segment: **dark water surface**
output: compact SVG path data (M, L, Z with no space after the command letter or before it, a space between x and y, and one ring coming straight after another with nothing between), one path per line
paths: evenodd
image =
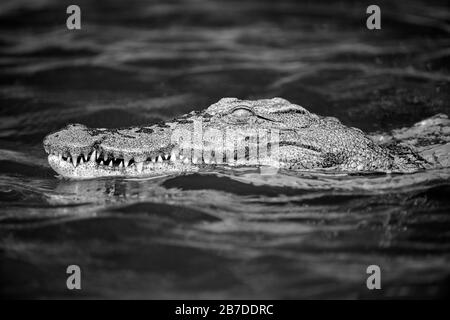
M259 175L258 171L214 172L139 180L114 179L83 181L58 180L48 165L41 141L47 133L74 121L99 128L138 125L171 118L193 110L200 110L223 97L254 99L280 96L320 114L338 117L343 123L376 133L407 126L438 113L449 114L450 56L450 14L447 1L377 1L382 10L382 30L370 31L365 26L367 2L329 2L221 1L158 2L118 1L76 1L82 11L82 31L68 31L65 26L67 2L61 1L14 1L0 2L0 293L1 297L53 298L69 297L134 298L428 298L448 296L450 284L450 171L445 169L401 175L278 174L274 176ZM66 266L76 264L82 268L82 290L74 293L66 289ZM372 264L381 266L383 289L375 292L366 289L366 267Z

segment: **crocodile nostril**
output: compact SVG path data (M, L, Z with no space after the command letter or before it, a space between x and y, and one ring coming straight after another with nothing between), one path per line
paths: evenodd
M85 125L77 123L73 124L68 124L66 128L69 129L87 129L87 127Z

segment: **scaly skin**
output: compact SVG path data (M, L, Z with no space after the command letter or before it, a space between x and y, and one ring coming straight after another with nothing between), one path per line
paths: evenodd
M293 170L314 170L323 169L348 172L366 172L383 171L409 172L423 169L425 161L412 152L405 157L404 147L400 153L391 148L377 144L359 129L347 127L334 118L323 117L310 113L304 108L279 98L250 101L233 98L224 98L203 111L190 113L168 122L145 127L136 127L117 129L91 129L79 124L73 124L44 138L44 147L48 154L48 162L54 170L64 177L82 179L106 176L126 176L131 177L173 174L198 170L203 167L219 165L226 166L257 166L266 165ZM218 141L223 141L223 155L198 152L213 147ZM186 149L186 140L191 135L194 152L190 154L179 152ZM273 142L265 153L261 147L264 143L264 137ZM279 137L278 149L275 141L269 137ZM229 133L238 134L228 139ZM216 134L208 136L205 132L212 132ZM180 137L185 138L184 143L180 141ZM198 132L199 124L202 130Z

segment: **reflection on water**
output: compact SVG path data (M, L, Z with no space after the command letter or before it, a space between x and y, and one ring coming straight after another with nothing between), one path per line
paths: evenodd
M261 175L258 170L218 171L148 179L107 179L72 181L57 179L48 165L41 144L42 136L72 121L99 127L129 126L152 122L204 107L222 97L257 98L281 96L320 114L335 116L348 125L381 134L394 128L405 127L438 113L449 114L448 25L445 3L424 4L412 2L379 3L383 13L382 31L370 33L361 22L365 7L353 2L301 4L288 1L276 4L268 1L229 2L198 1L185 4L101 2L79 2L83 15L83 31L69 33L65 28L65 7L58 1L8 1L0 5L0 61L3 71L0 76L0 292L2 297L205 298L328 298L441 297L449 294L449 169L435 169L409 174L336 175L329 172ZM81 292L67 291L65 267L71 264L81 265L83 279ZM382 290L375 292L366 289L366 266L377 263L382 269ZM394 132L397 138L419 144L436 136L430 132L412 140L408 130ZM440 154L448 156L448 144Z

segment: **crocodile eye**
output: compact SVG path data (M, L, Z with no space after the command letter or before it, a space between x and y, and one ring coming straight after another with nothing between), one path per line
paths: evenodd
M247 118L255 114L253 112L250 108L239 106L241 107L237 107L232 111L232 115L237 118Z

